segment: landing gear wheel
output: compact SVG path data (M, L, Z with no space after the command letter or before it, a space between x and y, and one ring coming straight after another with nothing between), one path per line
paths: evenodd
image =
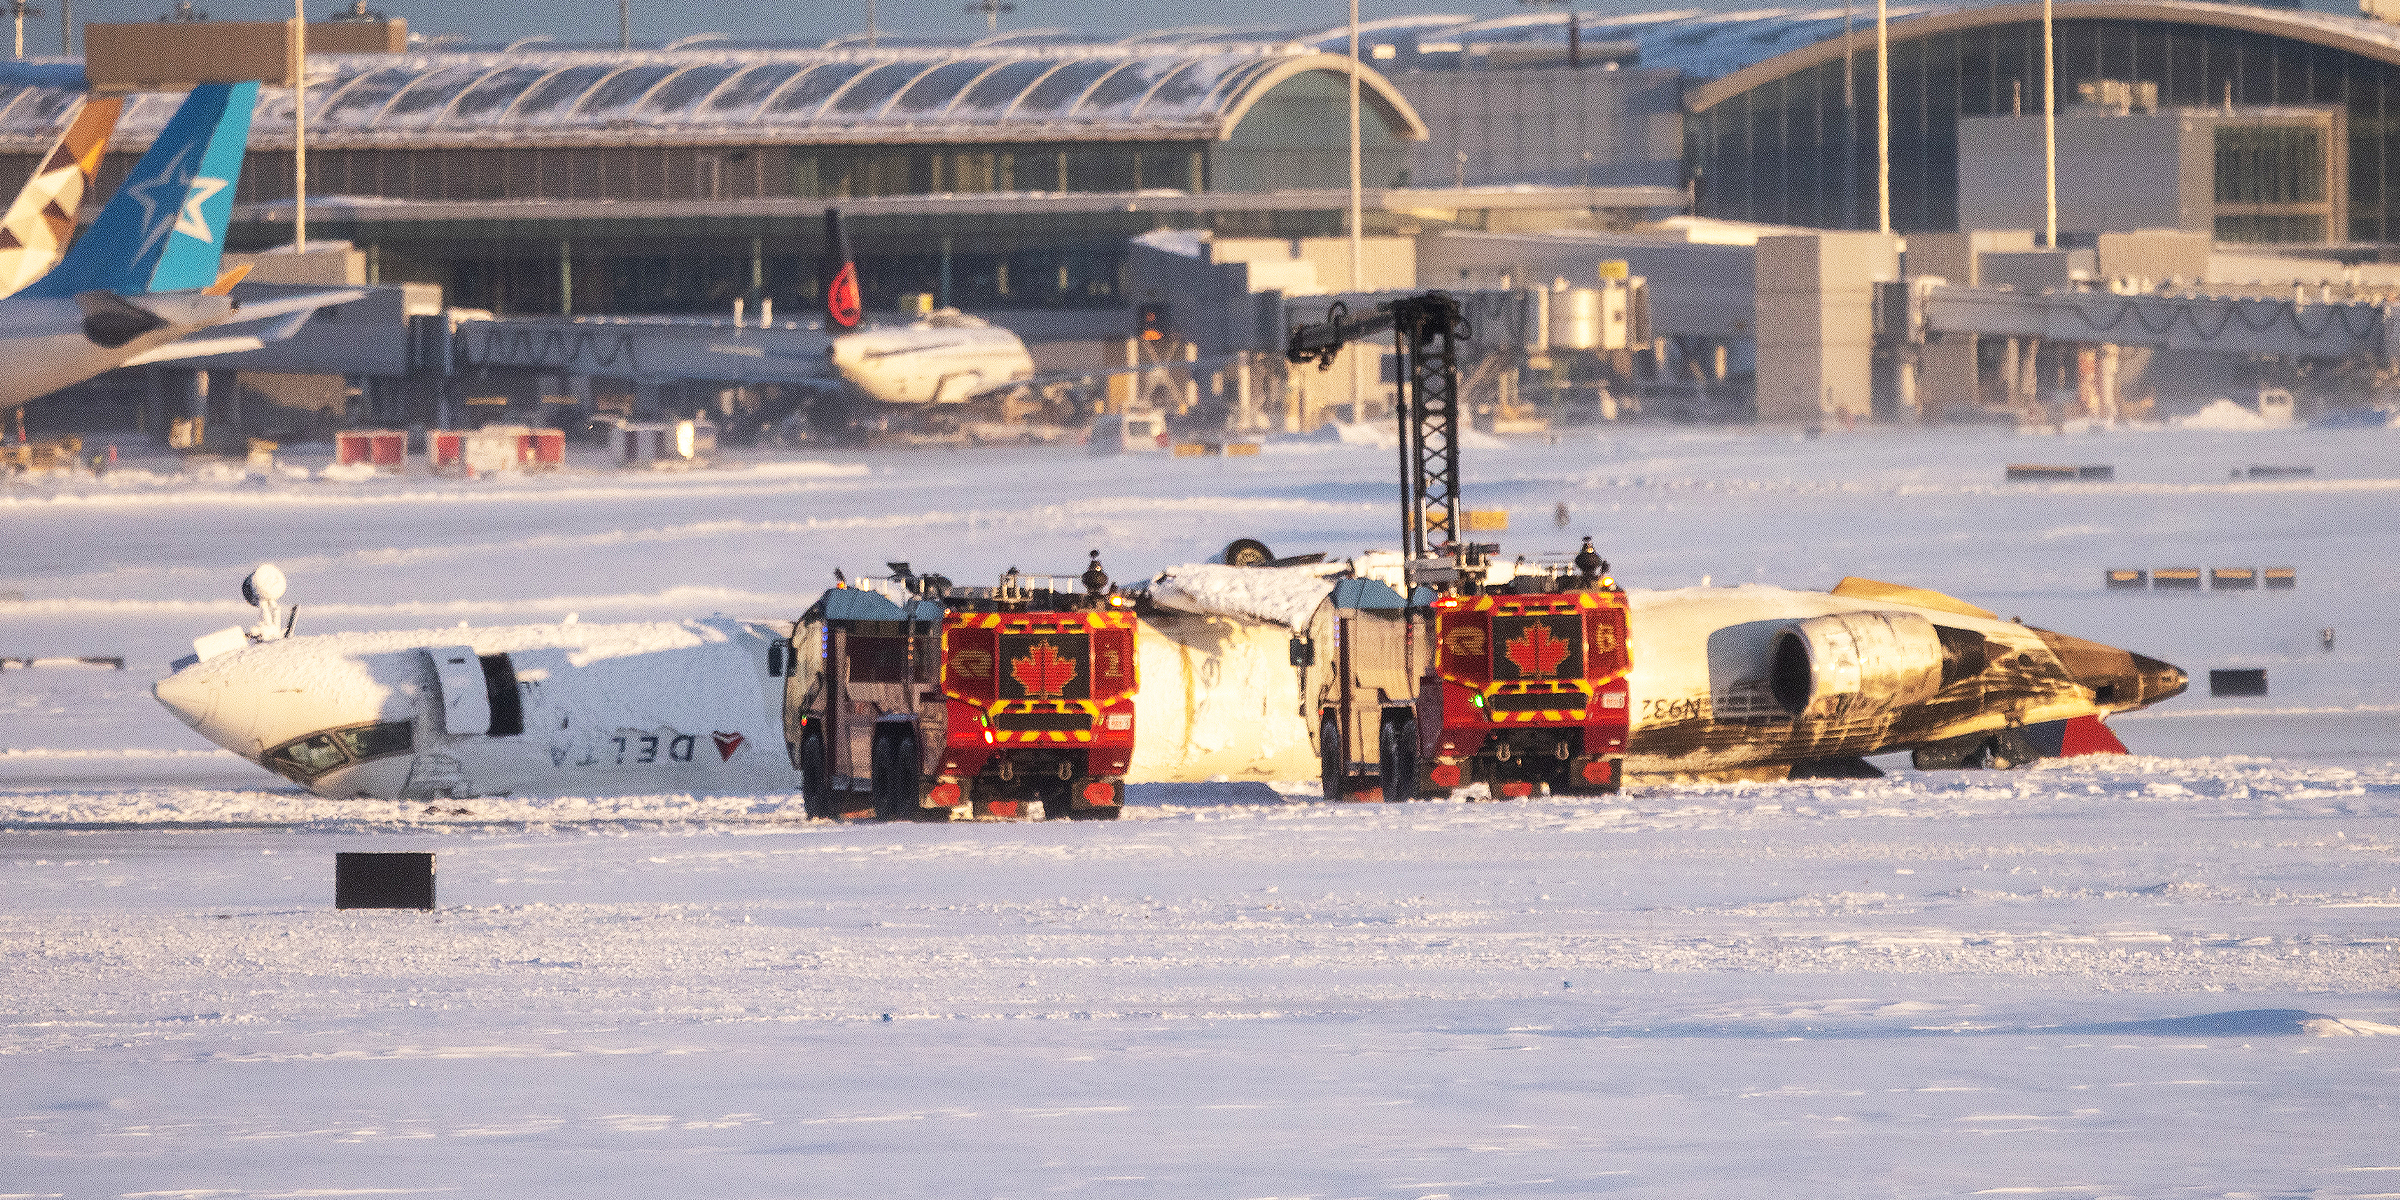
M1347 758L1339 723L1333 715L1327 714L1322 718L1319 735L1321 782L1324 800L1338 802L1344 799L1346 779Z
M1417 789L1417 741L1413 714L1386 714L1382 721L1379 739L1380 775L1384 801L1394 803L1403 802L1413 797Z
M1225 565L1241 567L1263 567L1274 560L1273 554L1263 542L1249 538L1241 538L1228 543L1222 554L1222 560Z
M801 785L805 816L814 819L830 819L836 816L831 790L829 757L823 735L812 727L803 734L799 750Z

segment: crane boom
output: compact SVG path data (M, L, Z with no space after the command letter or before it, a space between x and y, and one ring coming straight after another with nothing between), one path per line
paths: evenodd
M1396 409L1400 453L1404 551L1412 564L1458 539L1461 523L1459 439L1463 430L1457 362L1457 343L1472 338L1472 329L1457 298L1438 290L1379 303L1373 315L1351 322L1346 305L1335 301L1324 323L1294 327L1286 353L1293 364L1315 360L1321 370L1330 368L1342 346L1392 331L1400 365L1400 392Z

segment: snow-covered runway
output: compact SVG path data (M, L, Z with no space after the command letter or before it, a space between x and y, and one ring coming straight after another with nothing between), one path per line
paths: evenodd
M1059 451L900 455L663 475L248 485L155 479L0 488L2 654L127 654L133 670L0 673L0 1195L935 1196L2370 1196L2400 1194L2391 1128L2400 1036L2400 685L2392 681L2400 448L2387 434L2156 434L2046 442L1972 434L1820 440L1654 433L1470 455L1471 503L1516 510L1510 549L1562 549L1588 530L1634 584L1827 583L1851 573L1943 589L2039 625L2208 668L2267 666L2274 694L2240 701L2193 694L2117 724L2137 756L1863 781L1643 789L1604 799L1340 806L1254 787L1144 787L1118 824L847 826L803 822L788 796L472 800L441 808L309 797L200 742L146 697L189 637L242 618L232 585L258 560L286 567L304 632L527 620L789 615L830 577L902 558L961 578L1065 566L1096 545L1120 579L1204 556L1236 535L1343 554L1390 541L1389 457L1370 447L1288 447L1251 460L1090 460ZM335 851L435 850L443 904L435 914L331 911ZM2298 565L2296 593L2108 596L2107 566ZM2001 462L2116 461L2117 484L2004 487ZM2313 462L2311 480L2229 483L2229 464Z

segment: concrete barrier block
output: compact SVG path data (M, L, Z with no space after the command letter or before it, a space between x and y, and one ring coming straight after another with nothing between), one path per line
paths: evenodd
M2214 669L2209 672L2210 696L2215 697L2258 697L2268 695L2267 671L2262 668L2242 669Z
M405 908L429 910L435 906L435 856L431 853L388 853L344 852L335 854L335 909L378 908Z

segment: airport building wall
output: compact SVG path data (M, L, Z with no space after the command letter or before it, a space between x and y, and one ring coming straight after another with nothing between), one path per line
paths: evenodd
M2079 104L2085 85L2119 84L2154 89L2159 109L2330 109L2338 134L2324 143L2327 166L2345 180L2339 222L2320 236L2321 220L2221 221L2217 235L2230 241L2400 242L2400 30L2378 21L2227 4L2071 0L2056 7L2057 103L2063 113ZM1808 47L1695 86L1688 94L1686 159L1700 214L1728 219L1831 229L1877 227L1875 59L1870 30L1845 57L1838 39ZM2043 102L2039 5L1944 11L1891 25L1892 223L1900 232L1955 230L1982 217L1961 211L1961 179L1963 122L1974 118L2039 117ZM2279 196L2285 168L2272 153L2233 154L2210 164L2219 198ZM2061 122L2062 163L2078 155L2072 118ZM2038 177L2022 190L2039 195Z

